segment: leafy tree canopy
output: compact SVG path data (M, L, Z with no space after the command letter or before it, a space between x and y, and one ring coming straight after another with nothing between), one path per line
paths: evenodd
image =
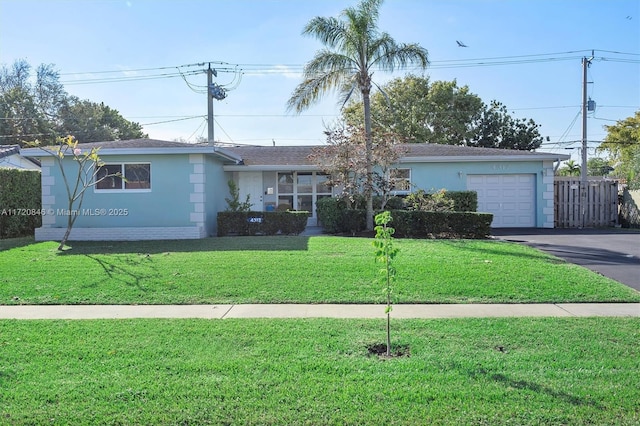
M432 143L526 150L538 149L543 140L539 132L539 126L532 120L513 118L508 112L506 106L494 100L488 106L466 86L459 87L456 80L430 82L429 77L410 75L392 80L371 97L371 115L374 128L378 131L392 131L406 142L413 143ZM362 105L352 102L343 111L343 118L351 125L362 121L363 112Z
M607 176L610 172L614 170L610 164L610 160L599 157L593 157L587 160L587 172L588 176Z
M102 103L97 103L86 100L81 100L75 97L71 97L65 107L61 109L60 114L65 129L64 134L74 134L77 138L83 142L90 142L133 139L147 137L142 131L142 126L137 123L129 121L120 115L118 111L107 106Z
M56 145L58 135L74 135L82 142L105 141L148 137L142 131L141 125L124 119L118 111L102 104L80 99L67 93L59 80L59 75L52 65L42 64L36 68L35 78L33 78L31 65L23 60L18 60L10 66L1 65L0 70L0 144L14 144L25 145L28 141L39 140L44 145Z
M614 166L614 173L618 176L626 178L628 186L632 189L640 189L640 111L636 111L635 115L619 121L615 125L605 126L607 133L604 141L597 150L608 152L611 157L611 161Z
M401 137L405 142L414 143L428 142L446 144L456 144L462 141L471 139L473 134L473 125L480 117L483 106L481 99L476 95L470 92L468 86L458 87L456 81L438 81L431 83L428 77L409 75L403 78L396 78L388 83L372 96L371 105L373 126L376 131L392 131ZM344 120L353 125L362 122L363 111L360 104L351 103L343 111Z

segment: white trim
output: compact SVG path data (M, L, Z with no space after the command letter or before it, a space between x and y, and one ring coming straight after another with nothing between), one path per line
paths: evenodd
M54 195L52 195L52 189L55 185L55 177L51 175L52 167L55 166L55 162L54 158L43 158L41 161L41 185L42 195L41 200L42 206L42 210L47 211L51 211L56 203L56 199ZM54 215L42 215L42 226L47 227L55 225L56 219Z
M318 166L310 165L223 165L223 170L228 172L249 171L267 171L284 172L282 173L298 171L309 172L322 172Z
M193 173L189 175L189 183L196 184L204 184L205 180L204 173ZM197 166L197 163L196 165L193 166Z
M414 162L419 163L440 163L444 162L448 163L455 162L495 162L499 161L508 162L525 162L550 160L555 161L568 159L571 156L563 154L552 154L534 153L526 151L526 154L514 155L472 156L453 156L413 157L403 157L398 160L398 163L410 163Z
M205 162L204 155L200 154L195 154L193 155L189 155L189 163L193 165L192 171L189 175L189 183L193 185L192 191L189 195L189 201L192 207L189 216L189 221L199 228L205 229L206 215L205 207L206 197L205 189L206 177L204 165Z
M189 163L194 164L204 164L204 157L200 154L190 154L189 157Z
M100 147L99 155L102 158L113 155L144 155L167 154L215 154L227 160L237 163L241 162L241 158L234 153L219 147L208 145L210 146L164 147L165 148L155 147L121 148L110 148L106 146ZM39 157L43 158L55 155L40 148L28 148L21 150L21 154L25 157Z
M538 153L526 151L522 151L522 154L502 155L481 155L475 156L471 155L461 156L424 156L402 157L395 163L400 168L403 163L442 163L461 162L465 163L470 162L520 162L543 161L561 161L569 159L571 156L564 154L558 154ZM316 165L303 164L301 165L292 164L284 165L264 165L224 165L223 170L228 172L251 171L274 171L278 172L309 171L315 171L319 172L320 168Z
M204 203L205 201L205 195L203 192L199 192L195 191L194 192L190 194L190 202L193 203Z
M542 228L555 228L555 219L554 215L555 211L554 206L555 201L554 186L554 161L547 160L543 162L542 179L542 209L543 213Z
M69 239L71 241L126 241L159 240L199 239L207 236L204 226L192 226L190 227L134 227L112 228L72 228ZM67 228L58 228L42 227L35 229L35 241L60 241Z

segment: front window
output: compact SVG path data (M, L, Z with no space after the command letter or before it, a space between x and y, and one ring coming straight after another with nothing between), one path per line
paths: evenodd
M411 169L390 169L390 177L391 189L393 193L409 193L411 186Z
M98 190L148 190L151 188L150 171L150 163L124 163L122 164L105 164L99 168L96 177L97 183L95 187Z
M315 172L283 172L278 174L277 179L278 200L277 205L277 210L298 210L309 211L313 216L314 207L317 199L328 197L332 195L331 189L328 184L329 182L329 175Z

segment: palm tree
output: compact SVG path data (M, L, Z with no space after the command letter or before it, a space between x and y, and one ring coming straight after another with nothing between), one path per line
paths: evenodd
M581 170L581 166L574 161L576 160L570 159L565 164L565 166L561 169L559 171L561 175L570 176L580 176Z
M287 104L288 109L300 113L322 97L325 92L339 89L343 106L354 93L361 95L364 110L365 148L366 156L366 174L365 195L367 202L366 222L368 231L373 229L373 206L372 202L373 174L373 142L371 126L370 95L373 83L372 77L375 70L379 70L392 72L397 68L415 64L424 69L428 64L428 51L416 44L399 44L386 32L379 33L377 26L379 10L383 0L361 0L357 7L351 7L344 10L339 18L331 17L315 17L304 27L303 34L314 36L326 47L317 52L311 61L306 64L303 71L303 82L297 86Z

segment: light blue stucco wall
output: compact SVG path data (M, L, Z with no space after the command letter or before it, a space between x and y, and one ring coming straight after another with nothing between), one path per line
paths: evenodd
M466 190L467 175L474 174L536 174L540 179L542 175L543 165L542 161L537 161L533 162L463 162L441 163L400 163L397 168L410 168L412 184L421 189L427 190L445 188L449 190Z
M189 161L189 156L185 154L179 155L101 155L101 159L106 163L151 163L151 190L98 191L93 188L87 189L82 206L74 227L85 227L89 228L102 227L178 227L191 225L190 216L192 205L190 201L193 185L189 179L194 167ZM50 168L49 177L54 184L48 188L49 193L43 196L43 205L45 200L52 201L51 209L54 213L54 222L49 218L47 222L50 227L65 227L67 218L62 212L67 206L67 195L59 167L54 163ZM65 170L68 176L74 176L77 166L73 160L65 159ZM87 212L97 210L102 210L99 214L91 215Z

